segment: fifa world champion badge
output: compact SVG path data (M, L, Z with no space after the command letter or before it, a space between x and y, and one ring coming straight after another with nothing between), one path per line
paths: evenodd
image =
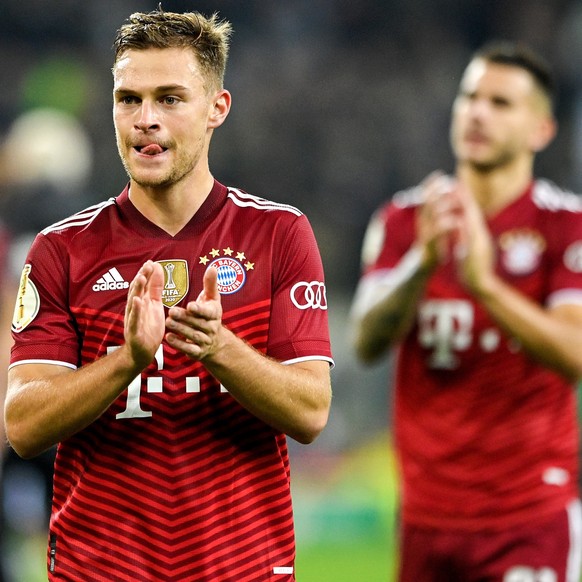
M169 308L179 303L187 294L189 287L189 278L187 261L179 259L169 260L157 261L162 267L164 271L164 286L162 292L162 303Z

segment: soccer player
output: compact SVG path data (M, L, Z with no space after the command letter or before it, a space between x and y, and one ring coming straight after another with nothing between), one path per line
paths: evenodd
M324 279L319 252L308 219L294 207L262 199L218 183L209 170L208 153L213 131L227 119L232 97L222 86L231 26L225 21L195 13L179 14L159 11L133 14L116 34L113 73L113 115L119 153L131 181L121 194L44 229L34 241L22 272L13 323L14 338L5 411L8 440L21 457L32 457L58 442L47 564L50 581L163 582L294 581L294 532L286 435L304 444L313 441L327 423L331 394L329 369L332 362L328 330Z
M362 247L363 271L353 304L356 351L364 362L371 362L397 345L394 422L396 444L402 472L401 582L536 581L579 581L582 525L578 486L578 440L574 384L582 372L582 199L533 174L534 156L551 142L557 129L552 110L553 81L545 62L526 47L512 43L491 43L475 54L465 70L452 111L451 141L456 160L454 177L436 172L416 187L398 194L373 215Z

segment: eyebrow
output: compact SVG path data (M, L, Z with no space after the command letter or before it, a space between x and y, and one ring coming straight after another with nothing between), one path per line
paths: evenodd
M180 92L188 92L189 88L179 84L171 84L155 87L154 92L159 94L163 93ZM122 95L139 93L139 91L128 88L122 86L114 90L114 95Z

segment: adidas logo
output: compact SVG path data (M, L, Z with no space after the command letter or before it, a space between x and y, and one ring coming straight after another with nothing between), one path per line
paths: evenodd
M115 267L110 269L100 278L96 282L92 287L93 291L103 291L121 289L126 289L129 287L129 283L125 281L116 268Z

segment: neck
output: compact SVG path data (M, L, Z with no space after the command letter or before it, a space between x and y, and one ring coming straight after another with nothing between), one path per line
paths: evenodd
M477 169L473 166L466 163L459 163L456 173L460 181L465 183L486 215L492 215L510 204L523 193L533 178L532 162L521 162L486 170Z
M149 220L173 236L177 234L193 217L207 198L214 184L214 177L208 172L204 179L200 179L193 183L189 181L182 181L168 186L152 187L141 185L132 180L130 182L129 197L136 209Z

